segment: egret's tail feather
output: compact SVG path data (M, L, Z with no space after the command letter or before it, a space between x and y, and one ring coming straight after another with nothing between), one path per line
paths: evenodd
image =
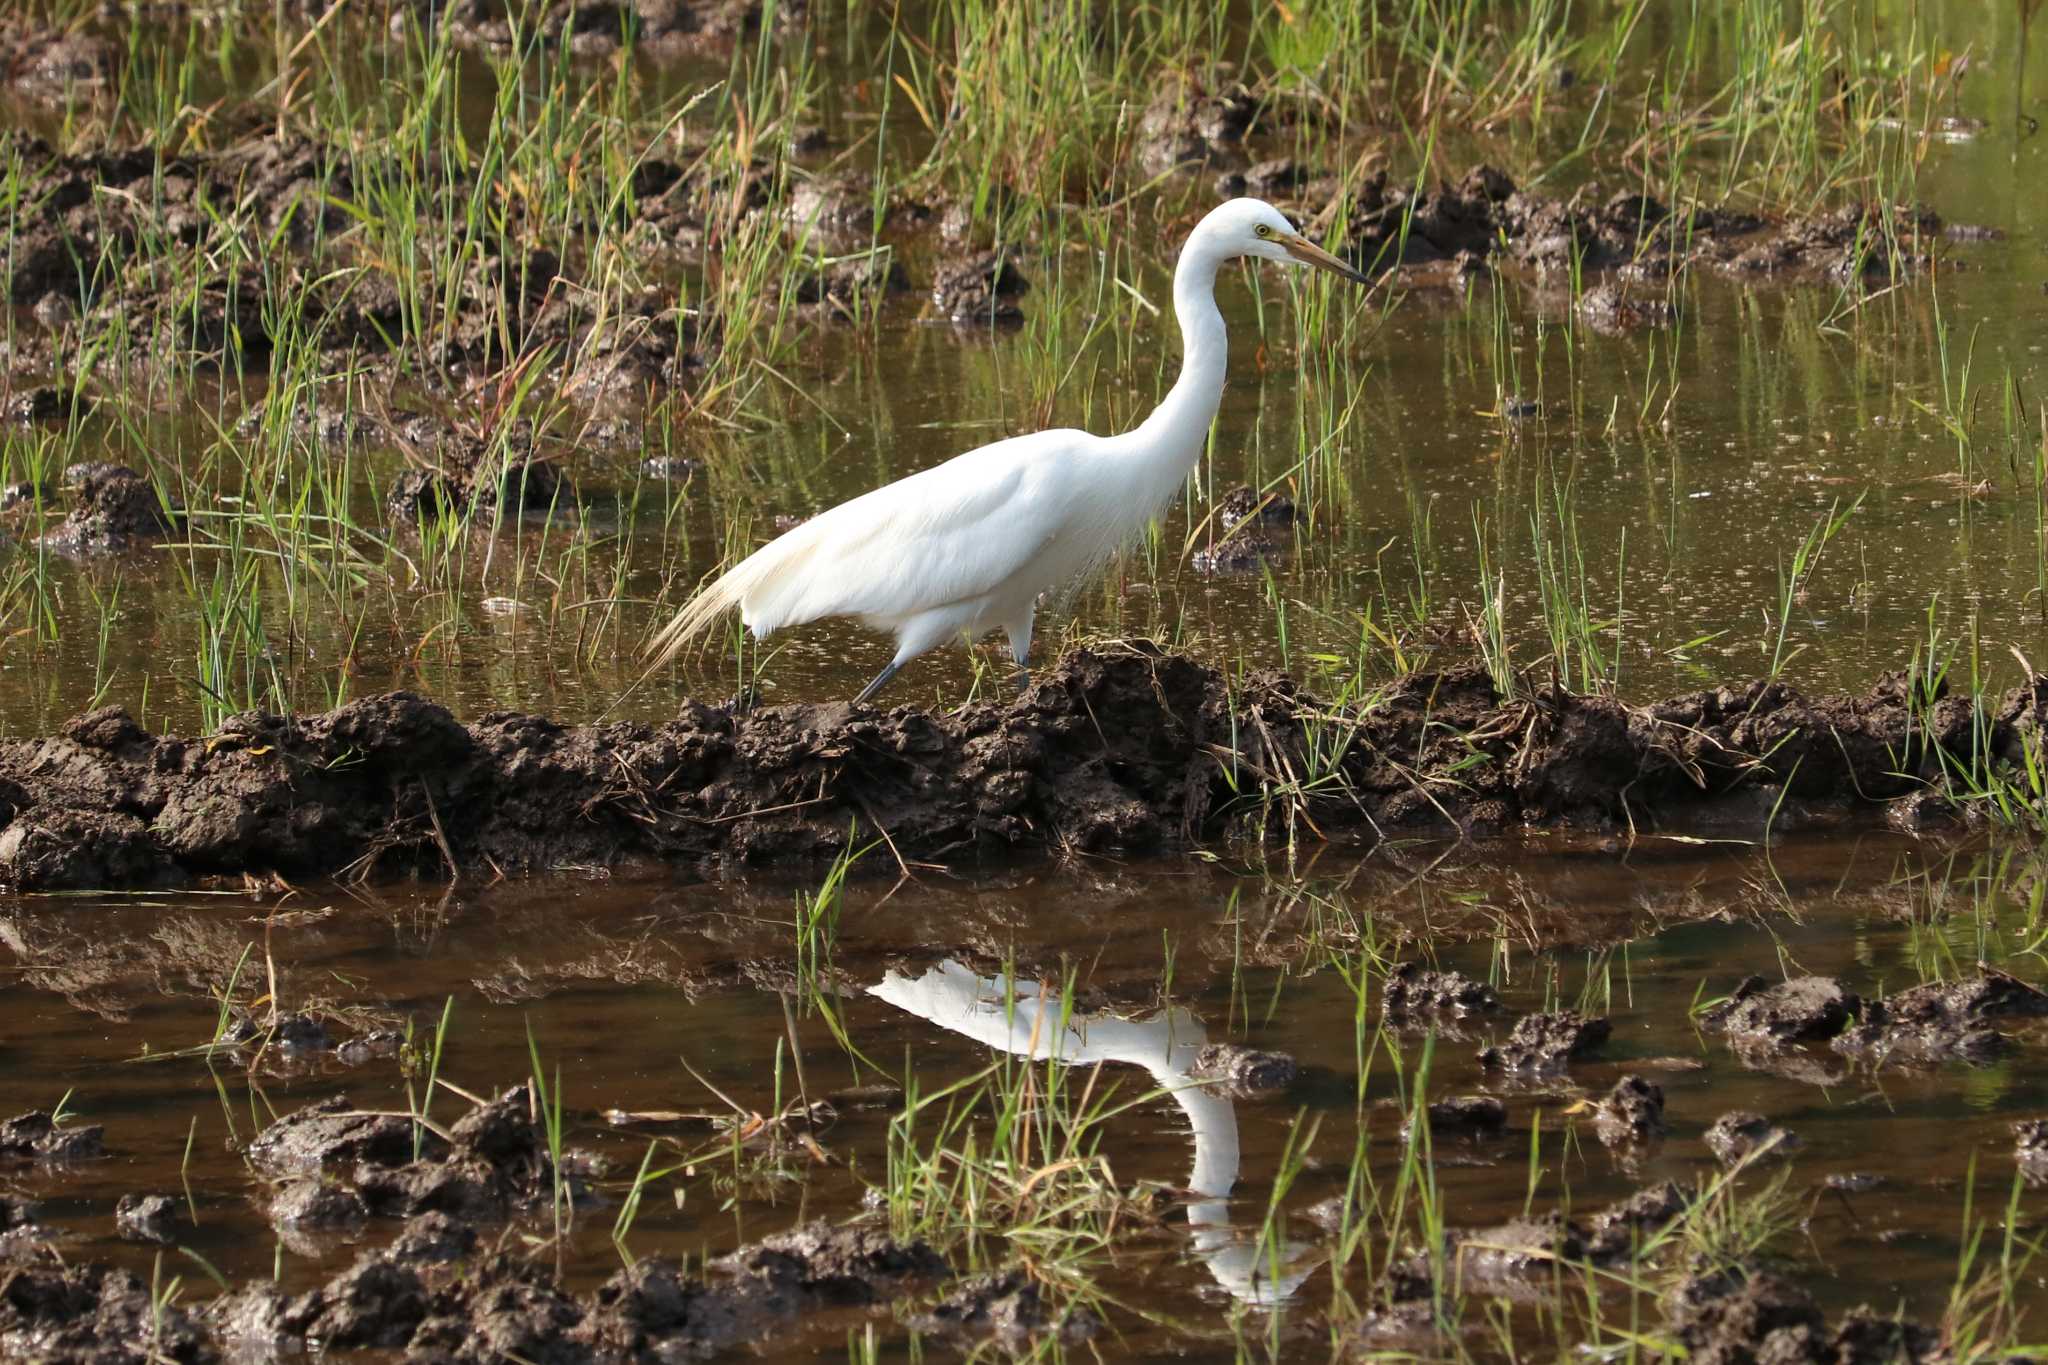
M708 632L727 611L738 607L759 636L788 622L771 608L763 614L764 598L775 599L778 585L788 586L789 571L808 558L811 544L800 528L760 548L696 593L647 645L653 667L664 665L692 641Z
M734 581L740 570L746 567L744 563L700 589L652 639L646 648L653 667L659 667L667 663L689 643L709 630L727 610L739 605L743 591Z

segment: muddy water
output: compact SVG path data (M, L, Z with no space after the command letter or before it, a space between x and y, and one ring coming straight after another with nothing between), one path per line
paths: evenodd
M2011 1122L2048 1111L2037 1026L2016 1026L2017 1050L1984 1067L1858 1069L1821 1047L1746 1062L1690 1014L1751 971L1824 973L1869 996L1994 965L2040 980L2039 868L2014 854L1936 851L1912 840L1874 836L1783 845L1770 855L1648 846L1640 854L1499 863L1451 854L1313 867L1291 878L1186 862L1015 870L978 884L934 876L904 887L859 878L847 893L832 963L838 1013L850 1044L890 1076L857 1065L816 1015L794 1008L805 1092L834 1108L815 1133L826 1163L797 1146L731 1159L712 1123L732 1103L768 1114L798 1091L785 1025L795 888L561 881L436 895L310 892L277 904L247 897L13 900L0 913L8 979L0 1025L14 1105L67 1105L106 1130L107 1158L58 1169L15 1168L7 1186L38 1201L66 1256L151 1266L154 1252L113 1237L112 1204L130 1191L171 1193L183 1208L176 1239L232 1279L275 1276L296 1289L350 1260L353 1237L279 1239L260 1212L265 1188L238 1153L269 1116L339 1092L361 1109L409 1110L401 1064L390 1056L346 1064L333 1052L199 1055L237 964L288 1008L325 1016L336 1042L385 1026L427 1031L453 1001L440 1075L482 1095L530 1076L529 1030L545 1071L560 1073L571 1143L605 1155L613 1177L579 1213L561 1261L571 1283L594 1285L620 1263L609 1235L630 1173L655 1133L698 1161L656 1183L626 1241L636 1255L716 1253L811 1216L847 1216L886 1175L889 1127L906 1077L927 1093L1015 1052L1058 1056L1141 1103L1099 1138L1118 1178L1184 1192L1162 1223L1098 1271L1111 1325L1142 1352L1228 1359L1230 1304L1280 1299L1272 1329L1305 1347L1327 1332L1333 1292L1325 1231L1301 1211L1343 1189L1360 1125L1372 1173L1390 1183L1402 1159L1398 1052L1412 1073L1422 1039L1374 1039L1379 987L1369 1001L1363 1086L1353 993L1339 967L1420 955L1494 983L1511 1012L1570 1004L1613 1019L1610 1042L1555 1080L1505 1083L1473 1056L1505 1020L1436 1041L1428 1095L1498 1094L1508 1105L1505 1135L1435 1143L1443 1202L1452 1223L1487 1224L1531 1206L1591 1209L1665 1178L1689 1189L1716 1170L1700 1135L1724 1111L1753 1108L1803 1140L1788 1176L1804 1232L1780 1247L1831 1312L1863 1301L1938 1317L1954 1277L1972 1160L1980 1215L2011 1188ZM1624 1158L1602 1148L1572 1105L1633 1071L1662 1085L1671 1135ZM1206 1040L1285 1051L1303 1071L1284 1093L1235 1101L1185 1089L1188 1058ZM1273 1283L1253 1246L1286 1149L1313 1125L1316 1139L1283 1200L1287 1273ZM1031 1012L1065 969L1075 986L1069 1040ZM849 1320L829 1316L770 1353L797 1357L841 1343ZM1824 1189L1827 1176L1877 1177L1854 1194ZM428 1112L447 1123L467 1105L444 1091ZM179 1260L197 1298L210 1293L196 1265Z

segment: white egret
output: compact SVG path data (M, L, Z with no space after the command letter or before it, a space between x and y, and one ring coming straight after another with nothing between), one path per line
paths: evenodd
M949 639L1003 629L1020 670L1027 669L1038 594L1079 577L1143 529L1181 486L1199 459L1225 381L1227 336L1213 293L1219 266L1240 256L1307 265L1364 283L1361 273L1305 238L1279 211L1263 201L1239 197L1211 210L1189 234L1174 272L1173 301L1183 340L1182 372L1164 400L1139 427L1107 438L1075 429L1049 430L997 441L847 501L793 528L701 588L654 640L663 662L734 606L757 640L779 629L831 616L850 616L895 635L896 652L886 667L855 699L866 702L910 659Z
M1188 1207L1193 1247L1219 1284L1235 1298L1267 1307L1287 1300L1314 1269L1308 1247L1284 1238L1276 1244L1234 1234L1228 1200L1240 1171L1239 1135L1232 1101L1193 1074L1207 1038L1201 1023L1185 1008L1173 1008L1142 1019L1122 1018L1108 1012L1071 1012L1059 994L1003 976L985 977L949 958L916 977L892 969L868 993L910 1013L993 1048L1076 1067L1106 1062L1128 1063L1146 1070L1160 1092L1170 1096L1187 1118L1194 1151L1186 1188L1199 1198Z

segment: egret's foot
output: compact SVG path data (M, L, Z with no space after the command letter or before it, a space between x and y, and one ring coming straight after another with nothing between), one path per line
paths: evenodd
M723 708L728 714L737 717L747 715L760 705L762 700L762 693L757 685L749 683L743 686L740 691L726 701Z
M1014 679L1017 694L1021 697L1028 691L1031 684L1031 676L1029 667L1019 667Z
M860 705L867 703L899 670L900 662L892 660L856 697L853 704Z

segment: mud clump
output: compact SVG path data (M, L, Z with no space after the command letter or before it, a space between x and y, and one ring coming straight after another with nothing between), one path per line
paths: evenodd
M555 1178L554 1162L535 1120L535 1105L528 1087L520 1085L469 1111L448 1128L446 1140L403 1116L358 1113L340 1096L280 1118L251 1142L248 1159L260 1172L285 1181L270 1201L273 1224L301 1235L351 1226L367 1217L407 1219L434 1212L471 1220L501 1220L551 1197ZM561 1174L573 1199L594 1169L591 1159L577 1151L564 1152Z
M1497 1137L1506 1131L1507 1113L1505 1104L1496 1097L1475 1095L1457 1097L1428 1104L1425 1117L1430 1131L1434 1136L1475 1139Z
M1586 291L1573 306L1574 313L1598 333L1619 334L1651 327L1668 327L1675 321L1675 310L1668 298L1641 290L1632 290L1624 283L1606 282Z
M367 1218L368 1210L360 1196L344 1187L316 1179L301 1179L287 1182L272 1196L268 1214L274 1224L296 1229L348 1229L361 1224Z
M1760 1159L1786 1160L1803 1144L1793 1133L1754 1112L1737 1110L1720 1115L1703 1135L1703 1142L1722 1165L1729 1167Z
M446 1144L432 1131L417 1128L410 1120L396 1115L363 1113L352 1109L340 1095L277 1119L251 1142L246 1155L259 1172L275 1176L339 1171L363 1163L375 1166L396 1166L414 1160L416 1138L427 1155L446 1150Z
M1756 1047L1772 1048L1802 1041L1832 1038L1846 1028L1861 1007L1859 999L1830 977L1804 976L1772 985L1753 975L1739 984L1729 999L1705 1013L1703 1025L1722 1031L1734 1041Z
M2015 1158L2024 1176L2030 1185L2048 1184L2048 1119L2021 1120L2011 1125L2015 1136Z
M1298 1063L1286 1054L1225 1043L1211 1043L1199 1050L1190 1074L1225 1094L1240 1098L1255 1098L1279 1094L1294 1085L1301 1075Z
M1685 1213L1687 1205L1677 1187L1667 1182L1640 1190L1623 1201L1600 1210L1583 1222L1559 1212L1521 1217L1484 1229L1452 1229L1445 1233L1444 1259L1456 1281L1456 1291L1494 1294L1526 1300L1544 1296L1553 1289L1560 1262L1609 1266L1633 1261L1641 1242ZM1429 1261L1418 1253L1398 1260L1390 1270L1388 1287L1395 1302L1431 1296Z
M1072 1345L1092 1338L1102 1327L1098 1316L1077 1304L1057 1314L1036 1281L1018 1270L977 1277L958 1284L936 1306L911 1318L911 1325L919 1331L965 1343L991 1339L1009 1345L1050 1338Z
M526 22L537 23L540 38L583 59L606 56L628 47L659 56L721 50L758 29L762 8L748 0L571 0L550 0L534 7ZM469 0L438 6L408 0L395 6L391 23L394 36L406 37L409 13L435 21L453 44L496 50L514 48L530 31L511 22L505 5ZM800 23L807 7L803 0L792 0L775 8L779 28Z
M1886 999L1865 1002L1862 1020L1833 1040L1834 1050L1881 1065L1889 1063L1933 1065L1954 1060L1982 1064L2012 1049L2012 1040L1989 1021L1995 1018L2048 1016L2048 996L2003 972L1987 971L1974 977L1951 983L1928 983Z
M176 1238L176 1228L179 1205L172 1197L162 1194L147 1195L131 1193L120 1197L115 1207L114 1218L117 1235L126 1240L169 1246Z
M74 503L65 521L40 537L42 544L61 553L81 556L112 555L143 547L180 533L184 521L182 509L164 496L143 476L127 466L96 463L73 466L66 474L66 484Z
M1695 1360L1704 1358L1729 1365L1758 1365L1762 1362L1818 1360L1826 1324L1819 1309L1803 1289L1769 1273L1749 1271L1689 1277L1670 1293L1664 1306L1667 1322Z
M99 1125L60 1124L47 1111L29 1111L0 1123L0 1161L58 1163L95 1159L106 1155L103 1126Z
M1541 280L1561 281L1609 271L1615 278L1595 286L1579 305L1580 316L1602 331L1668 324L1672 314L1661 284L1688 268L1702 267L1742 281L1784 277L1852 284L1916 273L1932 263L1932 247L1945 239L1939 216L1916 206L1862 203L1810 216L1771 217L1695 204L1670 205L1631 190L1608 194L1589 183L1564 200L1519 188L1504 172L1481 164L1457 181L1415 190L1378 171L1355 194L1344 226L1349 256L1369 270L1385 271L1495 256Z
M1667 1322L1692 1359L1714 1365L1913 1365L1947 1358L1941 1334L1909 1319L1882 1316L1865 1307L1851 1309L1830 1332L1818 1306L1804 1290L1767 1271L1744 1267L1688 1277L1666 1296L1664 1310Z
M1594 1112L1594 1131L1604 1146L1615 1147L1647 1142L1662 1135L1666 1130L1664 1115L1665 1102L1661 1087L1639 1075L1629 1074L1622 1077L1598 1103Z
M712 1261L706 1276L691 1276L661 1258L642 1259L585 1295L565 1291L540 1265L481 1249L474 1229L441 1213L411 1219L391 1246L367 1252L326 1283L292 1296L263 1283L246 1287L209 1305L206 1324L220 1343L239 1355L297 1355L316 1343L324 1349L366 1349L463 1362L514 1359L578 1362L692 1359L769 1337L822 1310L872 1308L949 1275L947 1264L921 1242L900 1243L877 1229L810 1223ZM1025 1290L995 1288L983 1300L992 1306L980 1327L999 1335L998 1321L1016 1321L1026 1336L1047 1316Z
M1223 160L1245 165L1241 149L1258 108L1255 97L1239 85L1208 93L1181 82L1159 94L1144 110L1138 125L1139 163L1151 174L1197 168Z
M1296 520L1295 503L1283 493L1271 492L1263 495L1249 485L1240 485L1218 504L1213 518L1223 529L1221 535L1194 552L1190 561L1198 571L1211 574L1249 572L1283 552L1272 533L1274 529L1291 526Z
M80 715L49 738L0 740L0 883L17 890L150 887L251 876L444 877L480 868L508 874L639 863L737 867L826 861L885 829L901 857L954 859L1047 849L1147 851L1280 832L1296 804L1245 800L1246 774L1327 771L1326 791L1299 798L1326 836L1449 833L1472 827L1667 828L1773 782L1788 786L1784 802L1874 806L1971 752L1981 735L2001 754L2034 719L2017 691L1992 718L1952 705L1926 727L1896 688L1809 701L1781 682L1707 692L1642 708L1556 692L1507 703L1477 668L1415 674L1344 714L1342 751L1309 753L1333 729L1332 709L1280 674L1258 673L1234 688L1215 670L1140 641L1076 651L1039 672L1023 697L940 712L827 703L733 710L685 701L669 723L562 726L539 716L494 711L465 726L439 705L403 691L361 699L319 716L239 715L204 740L152 736L116 707Z
M932 299L939 313L957 324L1009 325L1023 321L1023 312L1016 300L1029 289L1029 282L1009 252L990 250L953 258L939 264L933 276Z
M1611 1024L1606 1018L1590 1018L1572 1010L1527 1015L1519 1019L1506 1042L1481 1049L1477 1056L1483 1067L1526 1076L1552 1075L1561 1072L1571 1060L1585 1055L1603 1044L1611 1033Z
M91 1265L65 1265L44 1251L13 1255L0 1272L6 1291L0 1294L0 1357L12 1360L92 1362L96 1365L153 1365L164 1360L196 1365L220 1358L200 1315L174 1302L157 1302L148 1284L127 1270Z
M1383 990L1381 1010L1384 1022L1398 1030L1445 1028L1455 1033L1456 1026L1469 1019L1501 1013L1502 1005L1494 988L1454 971L1437 971L1412 961L1398 964L1389 971Z

